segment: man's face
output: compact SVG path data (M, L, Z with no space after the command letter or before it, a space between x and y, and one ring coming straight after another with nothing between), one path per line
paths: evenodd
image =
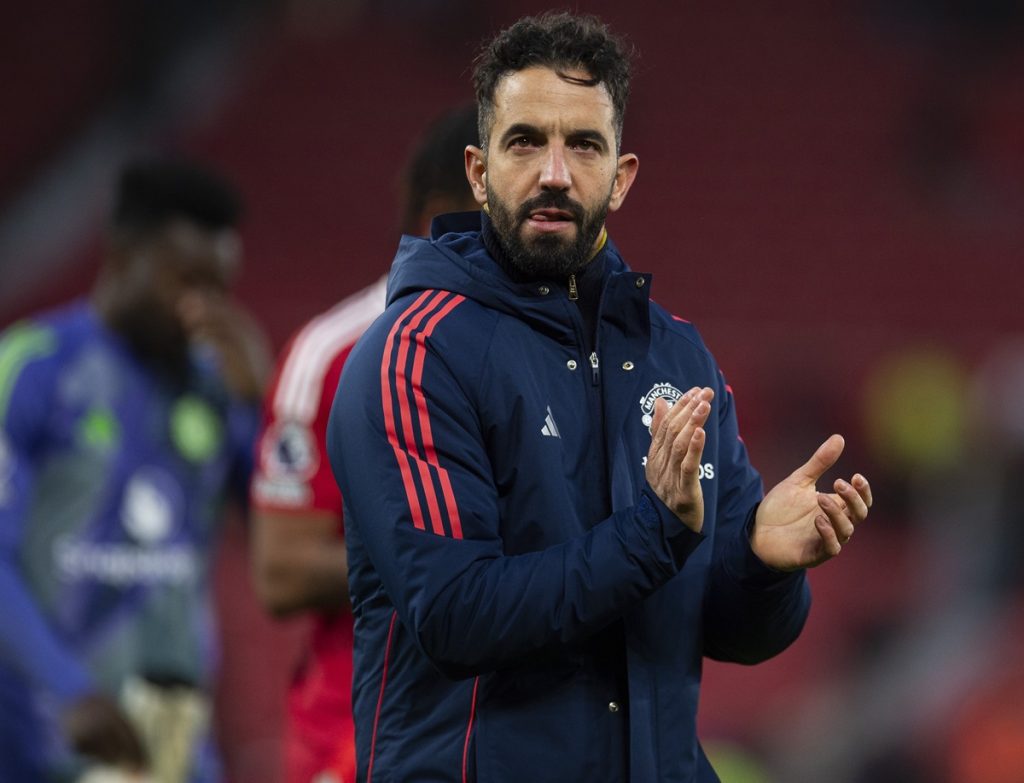
M494 115L487 154L473 147L467 149L467 172L478 202L486 205L504 249L515 268L531 277L558 277L579 272L593 256L608 212L619 208L636 172L637 161L634 155L617 156L613 105L604 85L588 86L564 80L548 67L532 67L503 76L494 95ZM587 78L588 73L569 71L569 76Z
M142 356L171 365L170 369L179 371L187 360L188 345L194 329L189 317L190 308L200 299L206 308L215 307L226 295L239 265L240 245L237 233L232 230L213 231L184 220L168 222L161 230L124 248L116 279L118 305L115 309L114 326Z

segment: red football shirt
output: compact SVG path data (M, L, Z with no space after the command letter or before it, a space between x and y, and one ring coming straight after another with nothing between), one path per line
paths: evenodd
M326 456L326 427L342 367L356 340L384 309L386 279L382 279L308 322L290 341L282 355L265 406L251 495L254 508L301 513L305 511L331 512L337 515L337 536L343 537L342 500ZM286 783L349 783L355 780L355 751L351 704L352 656L352 618L349 611L316 616L309 650L292 683L288 697L288 723L285 747Z

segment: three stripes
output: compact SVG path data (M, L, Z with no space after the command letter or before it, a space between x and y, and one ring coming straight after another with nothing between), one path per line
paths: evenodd
M440 322L465 300L464 296L445 291L426 290L396 320L387 337L381 364L381 391L385 429L400 470L414 525L420 530L430 530L436 534L462 539L462 530L458 508L447 470L439 465L433 439L431 424L422 387L423 370L427 352L426 341Z

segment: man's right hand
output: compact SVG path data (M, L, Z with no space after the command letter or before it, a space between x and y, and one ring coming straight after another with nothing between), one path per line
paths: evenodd
M662 398L656 400L651 428L652 438L646 465L646 479L656 494L688 528L699 533L702 529L704 513L703 495L699 480L699 469L705 441L704 425L710 413L714 391L707 387L702 388L694 387L684 394L678 402L671 406Z
M103 763L128 768L134 772L143 771L147 765L146 755L138 735L114 700L104 694L89 693L73 701L65 710L62 717L62 724L69 743L76 753Z

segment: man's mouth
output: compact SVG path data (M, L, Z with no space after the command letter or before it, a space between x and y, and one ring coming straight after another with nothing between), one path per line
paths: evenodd
M574 216L568 211L556 209L541 209L530 212L530 219L540 221L570 221L574 220Z
M546 233L565 230L575 225L575 216L569 211L552 208L546 208L530 211L527 223L535 230Z

